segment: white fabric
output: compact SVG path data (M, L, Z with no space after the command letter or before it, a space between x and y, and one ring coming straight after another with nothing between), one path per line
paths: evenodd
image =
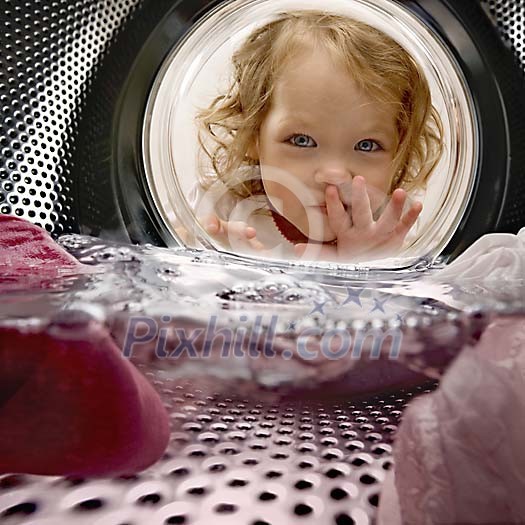
M483 281L483 283L512 281L521 278L525 278L525 228L522 228L517 235L509 234L486 234L479 239L455 260L432 276L434 280L460 280L464 282L470 280Z

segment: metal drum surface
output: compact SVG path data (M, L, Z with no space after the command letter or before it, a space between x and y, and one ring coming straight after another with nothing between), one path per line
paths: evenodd
M409 390L332 403L310 400L275 405L266 401L257 402L235 393L228 397L218 392L213 383L200 386L161 382L146 367L142 370L159 390L176 428L166 454L155 466L134 477L102 480L55 478L13 474L0 476L0 522L40 525L79 523L102 525L221 523L254 525L296 523L373 524L382 480L392 465L391 453L394 436L405 406L415 396L432 390L433 384ZM177 40L200 15L218 2L159 0L2 0L0 14L3 30L0 34L0 212L28 219L55 235L77 232L94 235L110 232L116 240L164 244L163 232L135 174L130 173L129 183L134 189L125 205L114 175L116 146L111 133L117 104L142 47L166 14L171 13L167 39ZM484 33L494 50L485 55L486 74L495 75L507 106L504 125L509 133L496 162L508 164L500 184L486 182L450 251L462 246L460 236L471 239L489 230L514 232L525 223L525 148L516 149L525 142L524 123L511 108L523 103L522 83L525 72L525 0L486 0L462 2L461 16L486 14L471 34L483 44ZM501 205L494 217L483 219L488 196L494 187ZM146 76L146 88L165 48L161 37ZM415 9L434 9L438 17L437 1L413 2ZM117 165L121 169L137 170L130 156ZM454 12L453 2L446 3L449 14ZM466 72L477 73L466 64Z

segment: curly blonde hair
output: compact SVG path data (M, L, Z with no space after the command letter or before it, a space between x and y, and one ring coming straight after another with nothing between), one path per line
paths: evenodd
M200 182L206 187L218 179L240 197L265 194L261 180L244 179L240 167L259 163L250 158L249 152L259 132L262 123L270 107L276 80L288 61L298 54L307 42L315 41L340 58L357 85L380 103L395 104L399 109L397 115L398 144L393 161L395 174L389 192L399 187L406 189L424 188L442 153L443 147L443 129L439 114L432 104L429 86L423 73L408 52L388 35L364 23L342 15L312 10L300 10L281 14L278 18L256 29L233 55L234 76L227 92L215 98L208 108L200 111L197 116L200 144L211 163L215 174L200 174Z

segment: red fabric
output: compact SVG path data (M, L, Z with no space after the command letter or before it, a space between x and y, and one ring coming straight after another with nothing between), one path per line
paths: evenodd
M24 220L15 217L0 214L0 294L4 293L48 289L60 285L59 277L94 272L96 268L81 264L74 258L54 242L50 235L44 230Z
M0 268L3 274L31 274L38 271L39 275L43 272L53 274L60 270L73 270L83 268L80 263L57 245L46 231L24 220L9 215L0 215Z
M93 321L81 329L82 339L77 326L70 334L58 335L41 330L25 332L5 328L0 331L0 382L4 397L0 412L0 472L24 472L38 474L91 476L116 475L138 471L155 462L164 452L169 439L168 417L159 397L153 388L131 363L123 357L104 327Z
M87 320L71 327L66 324L22 329L0 326L0 472L19 472L54 475L104 476L136 472L155 462L165 450L169 437L168 416L158 395L150 384L121 353L103 324L93 320ZM7 275L17 278L25 276L41 279L58 275L62 272L83 271L83 266L53 242L47 233L34 225L13 217L0 216L0 293L5 287ZM18 290L23 281L17 281Z

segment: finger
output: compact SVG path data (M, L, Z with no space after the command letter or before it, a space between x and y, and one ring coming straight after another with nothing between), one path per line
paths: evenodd
M339 196L344 205L350 207L351 202L352 188L352 180L345 180L345 181L337 185Z
M221 220L220 222L221 224L220 233L229 237L240 239L249 239L255 237L256 233L255 229L252 227L248 227L245 222L239 221L225 221Z
M308 247L308 244L304 243L305 244L300 243L302 244L296 244L294 247L294 252L297 257L302 257L305 253Z
M330 246L317 244L299 243L294 246L294 252L296 257L311 260L333 261L337 260L337 248L334 246Z
M351 222L350 217L344 206L343 202L341 201L337 187L333 185L328 185L325 191L325 195L328 219L330 227L337 236L342 232L347 231L351 226Z
M353 180L352 187L351 206L352 204L352 220L355 227L360 228L365 228L369 226L373 223L373 216L369 197L366 188L366 183L364 178L360 176L356 176Z
M261 242L255 238L249 240L249 244L251 248L257 251L262 251L266 248L265 247L262 242Z
M217 216L213 215L211 215L206 218L204 222L205 228L207 232L213 235L219 233L220 229L220 222Z
M400 220L403 212L403 210L407 197L406 191L402 189L396 189L393 193L389 202L377 222L378 228L381 231L392 231Z
M404 214L396 227L394 231L395 234L404 238L408 232L414 225L421 212L423 207L420 202L414 202L408 211Z
M406 213L400 219L393 230L386 236L381 236L383 240L368 252L369 256L383 258L381 257L393 256L402 246L406 236L415 223L422 210L422 204L418 202L414 202Z
M252 239L256 237L256 232L255 228L247 226L245 230L245 234L247 239Z

